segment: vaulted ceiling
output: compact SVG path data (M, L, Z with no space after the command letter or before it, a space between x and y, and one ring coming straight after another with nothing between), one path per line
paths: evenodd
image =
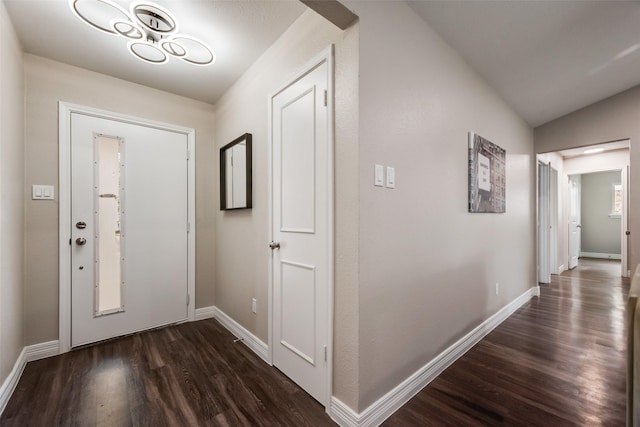
M534 127L640 84L640 1L535 0L489 1L430 1L411 1L410 6L450 44L530 124Z

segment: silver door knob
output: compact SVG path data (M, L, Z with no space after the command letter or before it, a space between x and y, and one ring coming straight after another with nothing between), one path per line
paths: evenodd
M269 247L273 250L278 249L280 249L280 243L278 242L273 241L269 243Z
M86 244L86 239L84 238L77 238L76 240L76 244L81 246Z

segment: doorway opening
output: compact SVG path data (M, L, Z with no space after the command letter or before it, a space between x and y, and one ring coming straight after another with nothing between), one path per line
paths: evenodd
M630 217L628 184L630 157L630 140L617 141L541 154L537 155L538 166L537 173L538 283L550 283L551 275L574 269L584 262L593 259L607 260L607 266L615 265L622 277L629 277L629 237L628 226Z

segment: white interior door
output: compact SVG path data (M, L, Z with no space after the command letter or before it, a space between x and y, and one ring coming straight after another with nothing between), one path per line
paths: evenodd
M186 134L72 112L71 117L71 293L71 347L188 319L188 290L188 147Z
M272 276L273 290L272 313L272 329L273 364L320 402L327 406L328 393L327 350L330 321L328 311L331 288L330 241L332 210L330 185L331 145L329 129L329 110L325 102L329 76L329 64L325 61L271 98L272 120Z
M539 162L538 165L538 283L551 283L550 268L550 225L549 202L549 165Z
M580 252L581 244L581 175L571 175L569 178L569 219L568 230L569 234L568 243L568 254L569 252L568 268L572 269L577 266Z

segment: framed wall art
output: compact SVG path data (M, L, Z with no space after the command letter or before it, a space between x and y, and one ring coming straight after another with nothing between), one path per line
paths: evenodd
M470 213L504 213L506 208L506 150L474 133L470 132L468 140L469 185L468 204Z

